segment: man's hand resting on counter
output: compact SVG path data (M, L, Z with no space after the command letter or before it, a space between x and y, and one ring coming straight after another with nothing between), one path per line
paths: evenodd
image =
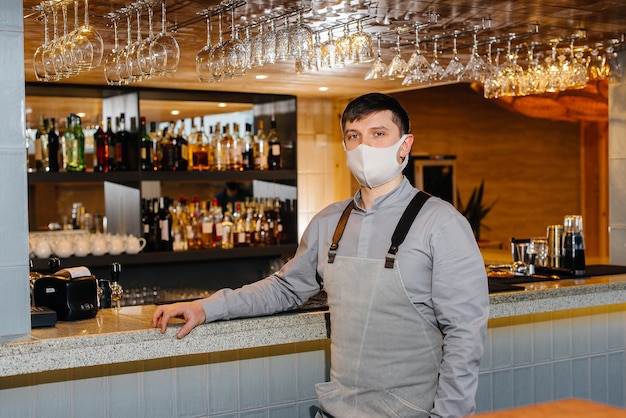
M182 302L169 305L162 305L157 308L153 314L152 319L152 326L155 328L160 328L161 333L165 333L168 323L171 318L181 318L185 320L185 323L176 334L176 338L182 338L189 334L192 329L205 322L206 317L202 306L196 302Z

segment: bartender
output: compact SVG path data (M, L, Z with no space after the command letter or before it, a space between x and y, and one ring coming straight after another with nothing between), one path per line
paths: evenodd
M328 206L315 216L305 231L295 256L278 271L262 280L235 290L223 289L206 299L157 307L152 324L165 332L169 318L182 317L186 322L176 334L180 339L201 323L233 318L265 315L296 308L323 288L327 292L331 323L331 360L330 381L316 385L320 408L317 417L346 418L377 417L450 418L471 415L474 411L479 367L487 325L489 305L486 273L481 255L469 223L450 203L415 189L403 175L413 142L408 114L394 98L383 94L374 93L355 98L344 111L341 124L348 167L361 186L354 197Z
M252 197L252 193L239 182L232 181L230 182L226 182L224 189L215 195L218 205L221 206L223 212L226 212L229 203L231 204L231 208L235 208L235 202L240 201L245 201L246 198Z

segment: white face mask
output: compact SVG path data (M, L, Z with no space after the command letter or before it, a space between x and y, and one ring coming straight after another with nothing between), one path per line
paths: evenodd
M398 151L408 134L404 134L397 143L388 147L381 148L373 147L363 144L358 145L354 150L346 150L347 160L347 166L360 184L372 188L385 184L397 177L407 165L409 158L405 157L402 163L398 163Z

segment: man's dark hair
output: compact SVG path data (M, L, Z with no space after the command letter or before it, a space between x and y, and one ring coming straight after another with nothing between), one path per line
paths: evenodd
M397 100L389 95L378 93L369 93L353 99L347 106L342 115L341 123L342 131L348 122L353 122L361 119L373 113L386 110L390 110L393 114L392 121L399 127L401 135L410 133L410 120L407 112Z

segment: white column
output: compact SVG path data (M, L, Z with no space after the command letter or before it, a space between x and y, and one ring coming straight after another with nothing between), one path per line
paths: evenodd
M611 82L609 88L609 201L610 257L610 264L626 265L626 51L620 51L618 58L622 72L621 79L617 82Z
M23 11L22 0L3 0L0 19L0 89L2 96L0 103L0 217L0 298L0 337L26 334L30 333L29 289L28 282L28 215L26 166L24 89L24 65L23 60L24 46Z

